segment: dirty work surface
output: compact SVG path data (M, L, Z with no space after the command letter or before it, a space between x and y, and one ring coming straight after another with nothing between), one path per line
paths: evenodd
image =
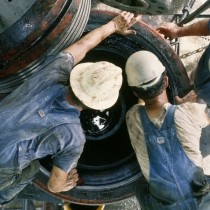
M189 37L187 38L181 38L180 41L180 56L183 56L182 61L184 64L186 68L189 73L189 75L192 70L194 70L198 60L203 52L203 50L200 51L202 52L196 52L196 50L207 45L210 41L209 40L202 37ZM104 210L140 210L140 208L135 198L134 197L114 204L106 205ZM22 203L23 202L19 200L15 200L15 201L8 205L3 209L8 210L44 210L43 205L42 203L38 202L34 202L35 206L35 209L24 209ZM146 22L148 24L154 27L155 27L162 23L162 22L170 20L171 17L161 16L142 16L142 20ZM202 136L202 142L203 142L201 147L203 155L209 154L209 148L208 141L210 134L210 127L206 129L205 129ZM98 3L97 0L92 0L92 7L99 9L111 10L115 11L119 11L119 10L112 8L101 3ZM192 10L192 11L201 5L206 0L197 0ZM209 10L208 9L208 14L210 14ZM184 56L182 55L186 55L186 57ZM198 19L194 20L197 21ZM210 159L209 162L210 164Z

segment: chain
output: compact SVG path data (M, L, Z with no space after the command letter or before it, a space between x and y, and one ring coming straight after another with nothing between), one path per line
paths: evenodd
M204 50L209 46L207 45L208 46L204 46L199 48L195 50L184 54L179 57L182 59L183 59L188 57L194 54L199 53ZM210 38L209 38L205 36L201 36L201 39L202 37L205 41L206 40L210 42Z
M187 53L186 53L180 56L181 60L182 59L186 58L192 55L200 52L206 49L208 46L203 46L205 47L201 47L191 52Z

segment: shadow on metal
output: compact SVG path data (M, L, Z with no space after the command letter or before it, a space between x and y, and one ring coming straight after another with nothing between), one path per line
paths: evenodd
M63 49L71 44L81 36L88 20L91 6L91 0L44 0L46 1L36 0L24 13L18 20L0 34L0 43L1 47L0 52L0 94L11 92L33 73L39 70L39 66L44 60L44 56L48 54L52 54L60 52Z

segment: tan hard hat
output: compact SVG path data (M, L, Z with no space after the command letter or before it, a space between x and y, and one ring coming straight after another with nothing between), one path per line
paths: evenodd
M148 51L138 51L130 56L127 61L126 64L126 70L128 85L131 86L140 87L146 89L156 84L159 80L162 74L165 70L165 68L160 61L156 55Z
M118 98L120 89L122 84L122 69L119 67L109 62L103 61L99 61L101 62L91 63L92 62L87 63L83 63L79 64L73 68L70 74L70 84L74 93L79 100L85 105L93 109L100 110L109 108L114 105Z

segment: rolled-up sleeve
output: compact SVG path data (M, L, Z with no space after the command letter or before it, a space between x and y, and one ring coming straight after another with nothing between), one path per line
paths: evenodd
M61 169L67 173L71 171L72 169L77 167L79 157L80 157L83 150L84 145L79 145L81 146L73 147L68 147L61 152L57 155L54 157L53 161L53 165L54 165Z
M34 96L38 94L44 90L45 89L55 84L59 83L64 85L68 85L69 76L70 72L72 69L74 64L74 60L72 55L63 51L58 54L59 55L53 56L55 55L48 56L46 57L44 62L39 67L33 75L31 76L21 85L9 95L4 99L1 101L0 110L5 108L9 109L15 105L16 107L20 104L24 103L29 100ZM16 102L14 105L14 101Z
M82 129L80 125L78 124L72 124L64 126L60 126L59 130L59 134L57 134L58 143L57 150L56 154L53 157L53 164L67 173L77 166L78 160L80 157L83 150L85 141L85 137Z
M74 61L73 56L69 53L64 52L60 52L58 55L54 56L47 56L45 62L38 68L36 73L35 73L29 78L27 83L31 86L30 90L37 86L38 85L39 87L44 89L46 86L50 86L55 83L61 83L65 85L66 85L69 78L70 71L72 70L74 63Z

